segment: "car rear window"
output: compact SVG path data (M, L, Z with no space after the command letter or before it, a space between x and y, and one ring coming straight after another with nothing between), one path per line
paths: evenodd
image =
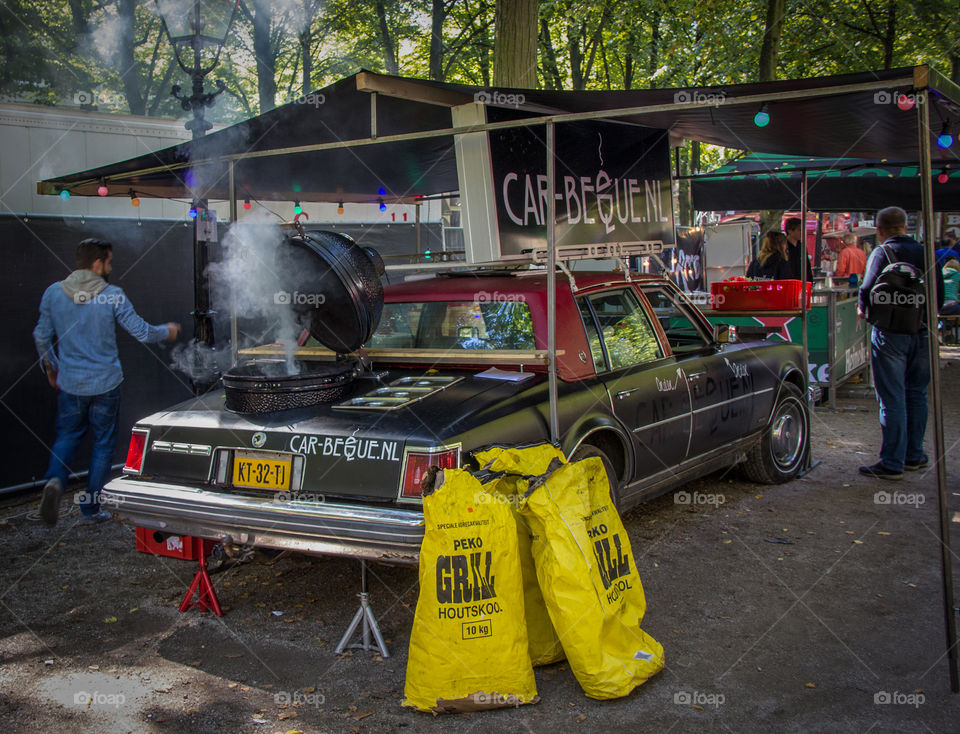
M454 349L477 350L495 349L518 350L534 350L535 344L532 321L528 304L518 300L485 300L476 302L462 301L395 303L385 304L379 327L366 346L370 348L393 349Z

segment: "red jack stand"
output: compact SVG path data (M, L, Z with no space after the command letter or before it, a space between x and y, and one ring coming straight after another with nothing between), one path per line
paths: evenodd
M193 549L198 560L199 568L190 587L179 608L179 612L184 612L198 605L201 611L211 611L218 617L222 618L223 614L206 567L204 542L202 538L192 537L189 542L195 545ZM193 601L194 592L199 592L197 600Z

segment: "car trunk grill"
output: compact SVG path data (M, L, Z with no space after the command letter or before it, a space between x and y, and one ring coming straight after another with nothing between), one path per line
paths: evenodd
M377 388L366 395L352 398L334 407L351 410L375 410L388 411L402 408L443 390L460 381L463 377L447 376L428 376L418 377L405 377L394 381L389 385Z

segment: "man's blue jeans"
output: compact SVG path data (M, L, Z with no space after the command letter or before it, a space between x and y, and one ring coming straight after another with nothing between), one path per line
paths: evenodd
M58 395L58 412L56 422L57 437L53 446L50 463L45 479L59 478L65 488L76 449L89 428L92 432L93 444L86 494L81 497L80 507L83 516L93 516L100 511L99 501L100 493L109 475L116 446L121 390L119 386L108 392L93 396L80 396L61 391Z
M925 328L917 335L901 335L873 327L871 337L872 367L877 397L880 404L879 418L882 429L881 464L891 471L903 471L905 461L918 462L924 457L923 442L928 413L927 388L930 379L928 334Z

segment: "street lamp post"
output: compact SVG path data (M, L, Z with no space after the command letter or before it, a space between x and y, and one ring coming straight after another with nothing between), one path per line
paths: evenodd
M192 113L192 118L185 123L185 128L191 131L194 144L203 137L213 124L205 119L205 109L215 103L216 97L226 89L222 80L216 80L216 91L206 93L203 80L219 64L219 58L237 11L239 0L154 0L166 34L173 48L179 66L192 80L192 92L189 97L181 93L181 86L174 86L170 92L180 103L184 110ZM203 197L195 172L191 172L192 207L194 242L194 343L214 347L214 337L207 275L208 245L205 232L210 224L208 220L207 200ZM194 392L199 395L209 387L200 379L194 378Z

